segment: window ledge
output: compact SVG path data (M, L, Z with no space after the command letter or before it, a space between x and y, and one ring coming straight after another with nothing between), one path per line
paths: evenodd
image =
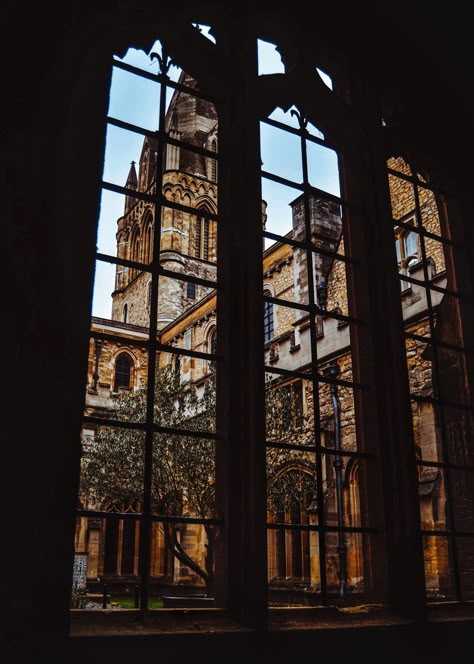
M116 610L112 609L94 610L74 609L70 610L70 637L142 635L221 633L255 631L240 624L221 609L207 608L191 609L171 608L153 610L143 613L138 610Z
M390 628L399 626L414 627L419 626L421 622L435 626L444 623L467 622L474 624L474 602L458 603L452 602L435 604L428 606L426 620L422 621L402 616L398 613L381 605L373 604L345 608L329 607L287 607L269 608L267 626L261 630L246 626L234 619L222 609L210 608L187 609L177 608L151 610L145 613L138 610L116 610L112 609L98 610L71 609L70 614L70 637L111 636L127 636L179 634L223 634L240 633L308 631L318 632L337 629L378 628Z

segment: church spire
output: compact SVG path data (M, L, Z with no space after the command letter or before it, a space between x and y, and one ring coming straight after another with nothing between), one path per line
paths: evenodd
M126 183L126 188L136 191L138 184L138 180L136 171L135 166L135 161L132 161ZM136 201L136 199L131 196L127 195L125 198L125 207L124 212L126 215L133 206Z

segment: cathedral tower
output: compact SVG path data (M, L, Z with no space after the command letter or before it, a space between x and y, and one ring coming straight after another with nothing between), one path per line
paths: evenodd
M161 227L160 263L163 268L173 273L190 275L210 281L216 281L216 247L217 231L216 222L207 215L217 214L217 160L173 144L166 144L163 169L158 178L165 200L180 207L162 206L160 221ZM165 131L171 139L212 152L217 152L218 128L217 112L212 104L182 90L175 90L168 107L165 122ZM155 205L127 196L125 200L124 215L117 221L117 257L146 264L152 262L155 219ZM112 319L145 326L149 315L151 274L145 271L117 266L115 289L112 295ZM211 288L168 277L160 277L157 321L158 329L162 329L209 292ZM156 193L158 141L145 136L137 173L132 161L126 185L128 189L141 192ZM196 90L196 81L182 72L178 84Z

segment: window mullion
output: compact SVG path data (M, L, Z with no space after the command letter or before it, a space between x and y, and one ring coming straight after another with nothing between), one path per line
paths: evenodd
M224 345L221 351L228 360L222 372L226 406L221 414L228 428L229 434L225 463L226 467L227 574L228 604L231 613L244 623L255 626L264 624L266 613L265 449L264 444L263 334L262 315L263 307L261 249L262 212L258 162L259 146L258 124L255 117L251 82L256 74L256 40L239 28L238 21L233 21L229 37L235 48L231 48L233 69L227 73L230 86L229 108L220 125L219 150L226 160L220 164L219 183L220 209L224 211L225 222L222 226L220 242L225 260L220 261L221 281L225 295L221 300L219 343Z

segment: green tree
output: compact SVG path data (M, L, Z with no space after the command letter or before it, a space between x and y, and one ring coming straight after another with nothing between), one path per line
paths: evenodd
M314 444L314 435L310 418L304 414L303 403L302 382L293 382L282 385L278 377L272 380L267 379L265 394L266 414L266 431L267 449L266 458L267 480L267 508L270 513L275 514L288 513L293 505L298 504L305 508L316 495L314 454L306 453L304 448ZM294 445L294 449L283 447L279 445Z
M152 510L156 515L177 516L186 515L207 519L216 517L215 490L215 441L187 434L157 433L154 437L152 464ZM81 498L89 505L108 509L113 505L135 505L141 502L143 493L144 449L144 435L141 431L125 428L104 426L97 429L94 440L84 458L81 476ZM216 399L216 374L212 367L200 395L193 383L182 383L179 371L170 365L157 369L154 408L154 422L160 426L196 432L215 431ZM294 472L297 461L302 457L291 450L269 447L267 453L267 506L270 511L280 511L295 500L304 501L314 486L314 467L310 460L306 462L306 472ZM293 390L268 384L266 392L267 440L278 442L308 443L309 429ZM202 579L210 595L213 590L215 548L217 529L213 524L204 524L207 541L204 565L190 556L181 543L179 532L181 525L173 522L162 522L165 545L174 556ZM122 391L114 400L111 417L128 422L144 422L146 413L146 388L133 391Z

